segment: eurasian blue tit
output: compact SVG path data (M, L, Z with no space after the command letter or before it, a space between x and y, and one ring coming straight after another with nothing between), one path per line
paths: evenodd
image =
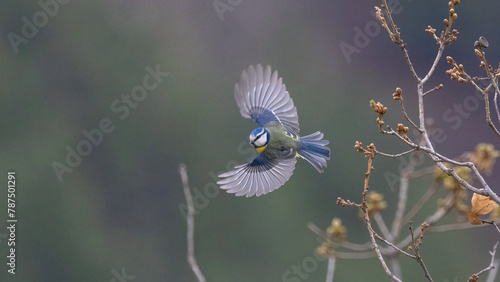
M319 173L323 172L330 157L329 141L322 139L324 134L319 131L307 136L299 137L299 125L297 111L291 98L276 70L273 74L269 65L265 69L260 65L250 66L242 72L240 80L235 86L234 90L235 98L241 114L245 118L251 118L261 126L253 130L249 137L251 145L256 149L259 154L254 160L247 164L236 166L234 170L220 174L219 177L224 179L217 182L221 188L238 196L246 195L248 197L266 194L282 186L292 176L296 162L296 157L301 157L310 163Z

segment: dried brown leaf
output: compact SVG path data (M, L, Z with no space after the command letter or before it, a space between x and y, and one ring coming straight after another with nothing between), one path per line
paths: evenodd
M496 205L496 202L495 202L489 197L474 193L471 202L472 206L471 211L472 212L478 215L483 215L491 212Z
M470 223L474 225L478 225L482 224L482 220L479 219L478 215L471 211L472 210L467 210L466 213L467 219L469 222Z
M484 222L478 217L491 212L497 205L493 200L489 197L474 193L471 202L472 206L471 210L467 210L466 213L467 219L471 224L476 225L482 224Z

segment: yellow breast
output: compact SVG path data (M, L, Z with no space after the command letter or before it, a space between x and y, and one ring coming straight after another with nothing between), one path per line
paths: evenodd
M256 151L260 154L261 153L266 149L267 145L264 145L264 146L256 148Z

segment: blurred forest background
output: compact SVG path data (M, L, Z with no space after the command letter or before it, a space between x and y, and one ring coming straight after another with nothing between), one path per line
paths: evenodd
M380 136L369 100L380 101L390 109L384 120L395 127L403 118L391 95L398 86L404 90L407 112L416 118L415 85L400 49L392 43L370 13L378 1L270 1L260 0L156 1L22 1L4 0L0 6L0 106L0 145L2 185L0 212L0 227L7 223L6 196L7 171L17 171L17 256L16 276L6 273L7 229L0 229L2 262L0 281L119 281L118 274L132 281L196 281L186 261L186 225L182 212L185 200L178 170L179 163L186 163L191 187L199 191L195 234L197 260L208 281L282 281L285 272L313 257L319 238L306 227L310 221L325 229L333 217L341 217L346 227L349 241L364 243L369 237L357 209L336 207L336 197L360 201L367 160L354 150L354 141L374 142L379 150L394 154L407 149L395 138ZM233 96L233 88L244 68L257 62L279 71L297 107L302 135L321 130L330 142L333 154L325 173L320 175L306 161L298 161L294 175L282 188L262 197L242 198L214 189L214 176L237 163L245 163L255 154L246 141L256 124L241 117ZM498 147L498 139L485 123L483 102L476 95L472 86L451 81L444 71L450 68L443 59L428 87L443 83L444 89L426 96L426 111L436 128L443 128L447 139L435 148L451 158L473 150L478 142L489 142ZM484 228L427 235L420 250L435 281L461 281L490 264L489 252L499 236L493 228ZM444 51L465 66L471 75L483 75L473 49L474 40L483 35L490 41L487 56L494 67L500 56L500 39L497 26L500 1L462 1L456 11L460 17L454 26L460 32L458 40ZM427 72L436 54L436 41L424 31L430 24L440 32L448 12L447 1L398 1L390 1L399 12L394 15L419 75ZM338 260L335 281L385 281L386 276L377 259L362 261ZM389 205L383 213L390 220L397 195L384 176L385 171L397 174L402 160L376 157L370 188L385 195ZM80 146L88 155L68 166L66 156L80 144L90 144L83 131L95 133L100 126L110 131L90 149ZM142 85L149 68L167 73L136 102L121 100ZM424 277L418 263L402 257L404 281L422 281ZM302 278L291 273L290 281L323 281L327 262L321 261ZM416 198L433 179L426 177L411 182L410 197ZM416 224L437 207L438 194L415 219ZM499 170L497 166L486 180L498 190ZM358 49L347 57L339 46L344 42ZM59 178L53 168L55 162L69 167ZM455 109L475 101L465 115ZM363 39L356 35L367 27L370 35ZM456 212L446 218L449 223L457 219Z

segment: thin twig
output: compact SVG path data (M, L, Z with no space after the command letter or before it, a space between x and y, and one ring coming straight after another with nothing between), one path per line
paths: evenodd
M383 236L387 238L389 240L393 240L393 237L380 213L375 213L373 216L373 218L377 224Z
M334 274L335 270L335 266L336 260L335 256L330 256L328 262L328 268L327 273L326 282L333 282Z
M498 269L500 264L500 261L495 259L493 267L489 272L487 277L486 282L494 282L497 274L498 273Z
M439 47L434 61L425 77L421 81L417 81L418 94L419 98L420 122L421 128L424 129L424 121L422 120L423 116L423 96L424 98L423 86L430 78L435 70L441 58L446 45L450 44L453 41L457 39L453 34L451 29L454 22L456 18L454 20L453 14L449 13L449 18L447 22L445 31L442 32L441 36L438 40Z
M368 250L372 250L373 246L370 241L363 244L359 244L346 241L339 242L331 241L323 231L313 223L309 223L308 226L313 232L335 247L342 247L356 252L351 253L335 251L335 257L345 259L367 258L371 258L376 255L372 252L367 252ZM414 258L414 256L403 250L398 247L386 239L375 233L375 237L389 246L393 249L411 258ZM395 253L389 249L381 248L382 254L387 255L392 255Z
M491 83L486 87L484 89L482 88L476 83L472 79L465 71L462 71L461 75L465 76L465 81L466 81L473 85L483 96L485 103L485 116L487 124L489 125L497 136L500 137L500 132L496 127L491 119L489 98L488 94L491 88L495 86ZM495 91L494 104L497 113L497 117L499 117L499 123L500 121L500 116L498 115L499 111L498 110L498 106L496 102L496 98L497 96ZM454 62L453 66L457 66L456 62ZM490 79L489 76L488 79Z
M446 173L454 178L459 182L467 189L475 193L478 189L474 187L462 178L452 169L446 167L442 162L445 161L451 163L449 158L437 154L428 135L425 125L424 97L423 87L433 73L442 55L445 46L455 40L454 36L451 32L451 28L452 24L456 18L452 18L453 13L450 13L450 18L447 20L446 29L442 34L438 42L440 45L435 60L426 76L419 82L417 84L418 103L420 128L422 131L422 138L425 144L426 149L425 150L420 147L419 149L428 152L433 161ZM483 186L484 190L480 189L479 194L486 196L490 196L494 201L500 204L500 199L491 189L477 169L470 161L462 164L470 168L475 176ZM392 135L395 135L408 144L412 142L410 142L393 131Z
M496 101L497 94L499 93L497 79L494 73L492 73L489 65L486 59L486 55L481 46L476 46L475 51L481 62L481 67L485 70L487 74L487 78L491 83L486 87L484 89L478 85L474 80L481 80L477 77L473 78L468 74L466 73L462 65L458 65L453 59L449 58L449 63L454 66L454 68L446 72L451 75L452 79L456 79L458 75L458 82L466 82L472 84L483 96L485 103L485 115L487 123L498 137L500 137L500 132L495 125L491 119L489 96L489 92L492 87L495 93L494 104L497 113L497 117L499 117L499 123L500 121L499 111Z
M412 179L419 178L426 175L431 174L435 172L435 166L430 166L416 171L409 177Z
M400 277L402 277L402 273L400 259L397 253L395 253L395 254L388 257L388 260L392 270L395 276Z
M436 90L438 90L442 88L442 85L437 85L439 86L435 86L435 87L430 89L423 93L423 97L424 96Z
M395 245L389 241L381 237L377 234L376 235L377 239L381 240L383 242L393 248L397 251L411 258L415 259L416 257L405 251L399 248Z
M487 91L483 91L483 95L485 103L486 120L487 124L491 127L494 133L499 137L500 137L500 132L496 127L492 120L491 121L490 107L489 96Z
M413 152L417 150L415 148L404 152L396 154L390 154L386 153L376 150L376 154L378 154L387 157L393 158L397 158Z
M429 226L425 221L422 225L420 234L419 239L415 240L414 235L414 234L411 222L409 227L412 241L412 249L411 249L415 255L417 261L421 266L427 279L432 282L433 280L429 273L421 256L420 257L419 248L422 243L423 236L425 231Z
M403 218L408 200L409 178L410 175L413 174L416 165L415 162L415 158L411 158L409 163L401 174L400 178L399 197L398 195L397 209L395 213L395 218L394 218L391 231L393 236L392 238L396 239L399 235L399 233L402 227L404 222Z
M498 244L500 243L498 241L494 246L492 251L489 252L491 256L491 260L489 266L483 269L477 273L470 277L472 278L474 275L478 277L480 275L483 273L492 269L495 267L495 256ZM469 281L473 281L475 280L469 279Z
M434 181L427 191L424 194L414 205L409 212L405 215L401 221L403 223L409 222L420 210L428 200L432 197L438 189L440 187L437 181Z
M320 237L325 241L326 241L335 247L339 246L348 249L359 252L366 251L372 249L370 242L366 242L365 244L359 244L346 241L339 242L335 241L332 241L326 233L313 223L309 223L308 226L309 229Z
M399 96L401 110L404 116L408 122L410 122L415 129L421 133L422 133L421 129L412 121L408 115L404 106L403 94Z
M434 149L426 130L422 134L422 136L425 141L426 146L421 146L408 140L401 136L389 126L386 127L390 130L383 133L390 135L394 135L411 147L428 153L431 158L438 166L441 169L450 176L451 176L456 180L463 186L468 190L475 193L491 197L496 203L500 204L500 198L489 186L486 182L483 177L479 172L475 165L471 162L459 162L444 156L436 152ZM449 168L444 166L443 161L457 166L465 166L471 169L474 175L483 187L484 188L477 188L473 186L461 177L455 172L453 168ZM423 100L422 102L422 112L423 110Z
M380 9L381 8L376 7L377 13L380 13L377 17L382 23L382 24L387 30L392 41L399 46L404 53L405 58L409 66L411 72L416 82L418 82L421 80L414 69L413 65L408 54L406 47L406 43L404 43L401 37L397 27L393 20L392 15L386 0L382 0L382 6L387 16L390 26L388 26L386 20L382 15Z
M487 91L487 93L492 86L490 83L485 89L484 87L484 89L479 86L465 71L463 71L463 75L467 78L465 80L474 86L479 92L483 93L483 91ZM457 65L455 62L453 65ZM487 79L489 78L485 78L483 79Z
M494 104L498 120L499 124L500 122L500 112L497 100L497 98L500 94L500 91L497 92L495 89Z
M499 233L500 233L500 229L494 221L491 221L481 220L483 224L489 224L494 226Z
M190 265L193 272L197 278L199 282L207 282L199 267L196 260L194 252L194 220L195 210L190 189L188 182L188 178L186 166L185 164L179 164L179 172L181 177L185 195L188 207L187 218L187 260Z
M418 82L417 83L422 86L422 89L418 88L420 91L419 92L419 96L424 97L423 86L430 78L435 70L437 66L437 65L441 58L445 47L445 45L444 43L440 43L440 45L434 61L426 76L420 81Z
M479 51L481 52L482 56L480 56L481 61L483 62L485 66L484 68L487 74L488 80L489 78L490 84L494 89L496 95L500 94L500 91L495 74L491 72L490 67L486 59L486 55L485 52L483 52L481 47L479 47ZM486 114L486 120L488 124L492 129L499 138L500 136L500 131L499 131L491 120L490 111L489 106L490 108L489 102L488 91L484 91L483 94L485 102ZM498 112L498 107L497 109L497 114ZM495 101L495 105L496 107L496 103Z
M401 281L398 277L393 274L389 268L376 241L376 237L378 237L371 224L370 213L369 215L368 205L369 180L371 173L374 169L372 165L376 150L375 146L371 143L365 150L361 143L357 141L355 147L358 152L363 153L368 160L367 165L368 166L367 171L365 175L364 185L362 195L362 200L361 204L357 204L352 202L348 200L346 201L339 197L337 200L337 205L344 206L355 206L360 208L363 213L366 226L367 226L368 231L373 248L382 266L388 277L395 281Z
M356 259L354 260L363 259L368 259L373 258L377 256L373 251L361 252L355 252L357 253L349 252L340 252L336 251L335 254L338 259Z
M375 147L372 143L365 152L365 154L368 158L368 166L367 171L365 174L364 188L363 195L363 201L361 205L361 208L364 214L365 223L366 223L373 246L373 248L386 273L388 277L395 281L402 281L394 275L388 267L383 257L376 240L375 234L376 234L371 225L371 222L367 206L369 185L369 181L370 175L373 169L374 169L372 165L373 160L375 153Z
M376 213L372 217L377 223L382 233L387 239L379 236L373 229L371 219L367 209L368 183L372 168L374 153L388 157L397 158L415 151L425 152L437 165L444 172L455 179L468 190L485 196L489 196L496 202L500 204L500 198L489 186L472 162L454 160L437 153L431 141L426 127L424 105L424 96L436 90L441 89L441 85L424 92L424 84L429 81L442 57L445 47L455 40L458 33L450 28L457 17L454 11L456 1L451 1L449 19L444 21L446 28L439 38L432 32L439 45L435 58L426 75L421 79L417 74L409 57L407 47L403 41L397 27L392 18L391 12L386 0L381 0L383 12L380 8L375 7L377 17L382 23L382 27L386 29L392 41L398 45L403 52L408 65L417 85L418 111L418 125L411 120L407 113L402 100L400 101L402 112L407 121L419 131L422 143L415 143L406 136L406 130L401 134L402 130L394 131L389 126L387 131L382 128L381 116L386 112L380 112L377 121L381 133L390 135L394 135L409 146L411 150L398 154L388 154L373 150L371 155L363 149L368 161L368 170L365 174L365 184L362 203L358 204L340 199L336 202L343 206L348 205L357 206L363 211L373 248L386 273L391 279L399 281L396 266L392 264L392 273L387 265L382 254L389 259L397 259L398 252L417 260L421 266L428 280L433 281L419 253L418 249L422 242L423 234L427 227L434 225L446 215L454 206L457 200L456 195L450 194L443 200L443 204L430 216L426 218L420 230L414 231L410 228L411 234L396 244L391 242L397 237L402 224L415 216L439 187L436 182L430 187L410 211L405 215L405 209L408 198L407 194L409 179L415 177L414 166L409 170L406 175L402 175L398 204L391 232L389 232L380 214ZM457 166L464 166L470 168L473 175L472 179L477 180L481 184L478 188L459 176L454 168L446 167L445 162ZM496 76L491 77L491 70L488 74L490 82L488 92L492 86L495 90L494 105L500 123L500 113L497 102L497 97L500 93ZM370 257L370 252L352 253L336 253L338 258L363 258ZM453 227L459 229L466 228L461 225L442 225L431 228L433 232L441 232ZM408 246L411 241L414 256L400 249ZM375 239L382 241L393 249L378 246ZM488 97L484 97L487 104L489 118L489 104ZM492 255L492 267L497 244ZM471 78L474 87L480 88ZM487 270L482 270L478 275ZM496 229L500 230L495 224Z
M460 223L455 223L439 225L433 226L429 228L429 232L436 232L434 233L440 232L444 232L462 230L477 228L488 226L483 224L477 225L473 225L468 222L462 222Z
M328 240L328 238L327 234L316 225L313 223L311 222L307 225L309 229L317 235L321 237L324 241Z
M365 216L365 221L369 221L366 223L368 228L370 237L373 245L373 248L386 273L388 277L395 281L401 281L399 278L394 275L388 267L386 262L385 261L379 248L375 238L375 234L376 234L371 225L370 222L368 213L366 213Z
M348 249L355 251L364 251L371 250L372 248L371 244L368 242L367 242L364 244L359 244L346 241L344 241L339 245L341 246Z
M455 197L453 194L449 194L443 201L442 205L431 215L427 217L424 221L425 222L431 227L434 225L446 215L452 208L455 201ZM409 235L403 239L397 245L401 248L408 246L411 242L411 236ZM415 233L416 236L420 236L420 234L421 230L416 230Z

